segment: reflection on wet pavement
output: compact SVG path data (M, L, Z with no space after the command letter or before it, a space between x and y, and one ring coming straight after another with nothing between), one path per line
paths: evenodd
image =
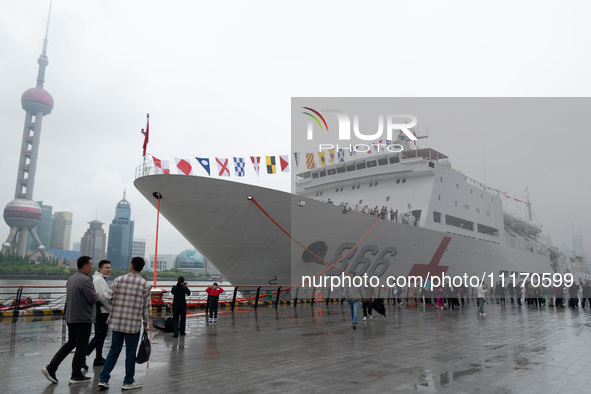
M472 303L460 310L446 311L418 308L400 308L387 303L386 317L375 315L373 320L360 321L355 331L351 327L347 304L281 306L277 309L259 307L258 311L242 307L233 314L226 309L217 323L208 323L202 313L193 314L188 320L186 337L172 338L171 334L151 331L153 354L149 363L136 366L136 379L144 383L143 392L209 391L226 393L325 392L355 392L388 393L392 392L499 393L509 392L554 393L585 392L591 385L591 375L587 373L591 366L591 311L488 305L486 317L479 316ZM3 392L83 393L96 391L96 380L101 367L88 371L94 382L83 387L67 387L71 358L67 358L58 371L59 385L49 384L40 372L66 338L65 324L59 316L27 321L0 322L0 379ZM113 387L117 387L124 375L124 362L120 359L112 377Z

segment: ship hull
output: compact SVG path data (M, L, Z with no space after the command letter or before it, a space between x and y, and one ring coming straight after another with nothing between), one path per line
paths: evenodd
M234 285L299 284L305 276L339 275L343 271L378 277L381 285L396 283L396 278L410 276L485 277L488 283L500 281L502 273L552 273L549 257L510 247L502 242L491 242L462 235L432 230L384 220L357 212L344 213L343 208L285 192L228 181L203 177L163 174L136 178L135 187L156 207L157 201L152 194L157 191L162 194L160 209L161 214Z

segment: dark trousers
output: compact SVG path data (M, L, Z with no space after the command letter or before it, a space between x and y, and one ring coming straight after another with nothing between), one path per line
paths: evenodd
M590 308L591 306L591 298L589 297L583 297L582 300L582 306L580 306L584 309L586 301L587 299L589 302Z
M363 316L366 317L367 317L369 313L370 317L372 314L372 308L371 306L372 302L370 301L366 301L362 303L363 307Z
M108 313L101 313L98 310L95 325L95 333L94 337L90 341L86 350L86 355L90 355L94 349L96 352L95 360L104 360L102 353L104 342L106 338L108 331L108 327L107 322L109 315Z
M186 323L186 307L173 307L173 319L174 335L179 335L179 330L181 334L185 335ZM180 328L179 325L179 317L180 319Z
M48 365L48 369L54 372L56 371L61 363L75 347L76 350L72 362L72 378L79 378L84 376L81 371L85 361L86 349L90 335L92 323L68 323L68 340L58 351L54 356Z
M208 296L209 306L209 314L210 318L217 318L218 308L219 296Z

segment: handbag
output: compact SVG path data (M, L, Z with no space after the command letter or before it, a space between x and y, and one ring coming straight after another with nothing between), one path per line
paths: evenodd
M151 344L148 337L147 332L144 331L140 344L138 352L136 359L136 363L140 364L144 363L148 361L151 353Z

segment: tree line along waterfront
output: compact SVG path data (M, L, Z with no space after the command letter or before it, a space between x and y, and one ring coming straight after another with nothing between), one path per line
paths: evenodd
M38 262L30 261L27 258L9 254L5 255L0 255L0 277L7 278L16 278L29 277L37 279L40 277L47 277L50 279L66 279L72 275L78 270L74 267L70 268L59 265L59 261L54 259L43 259ZM217 279L217 277L212 278L207 274L203 274L195 275L194 273L177 269L171 269L157 273L158 279L165 279L176 280L179 276L183 276L188 280L204 280ZM113 278L127 273L127 270L112 270L111 277ZM147 280L153 279L153 272L146 271L140 274ZM97 261L94 268L99 266Z

